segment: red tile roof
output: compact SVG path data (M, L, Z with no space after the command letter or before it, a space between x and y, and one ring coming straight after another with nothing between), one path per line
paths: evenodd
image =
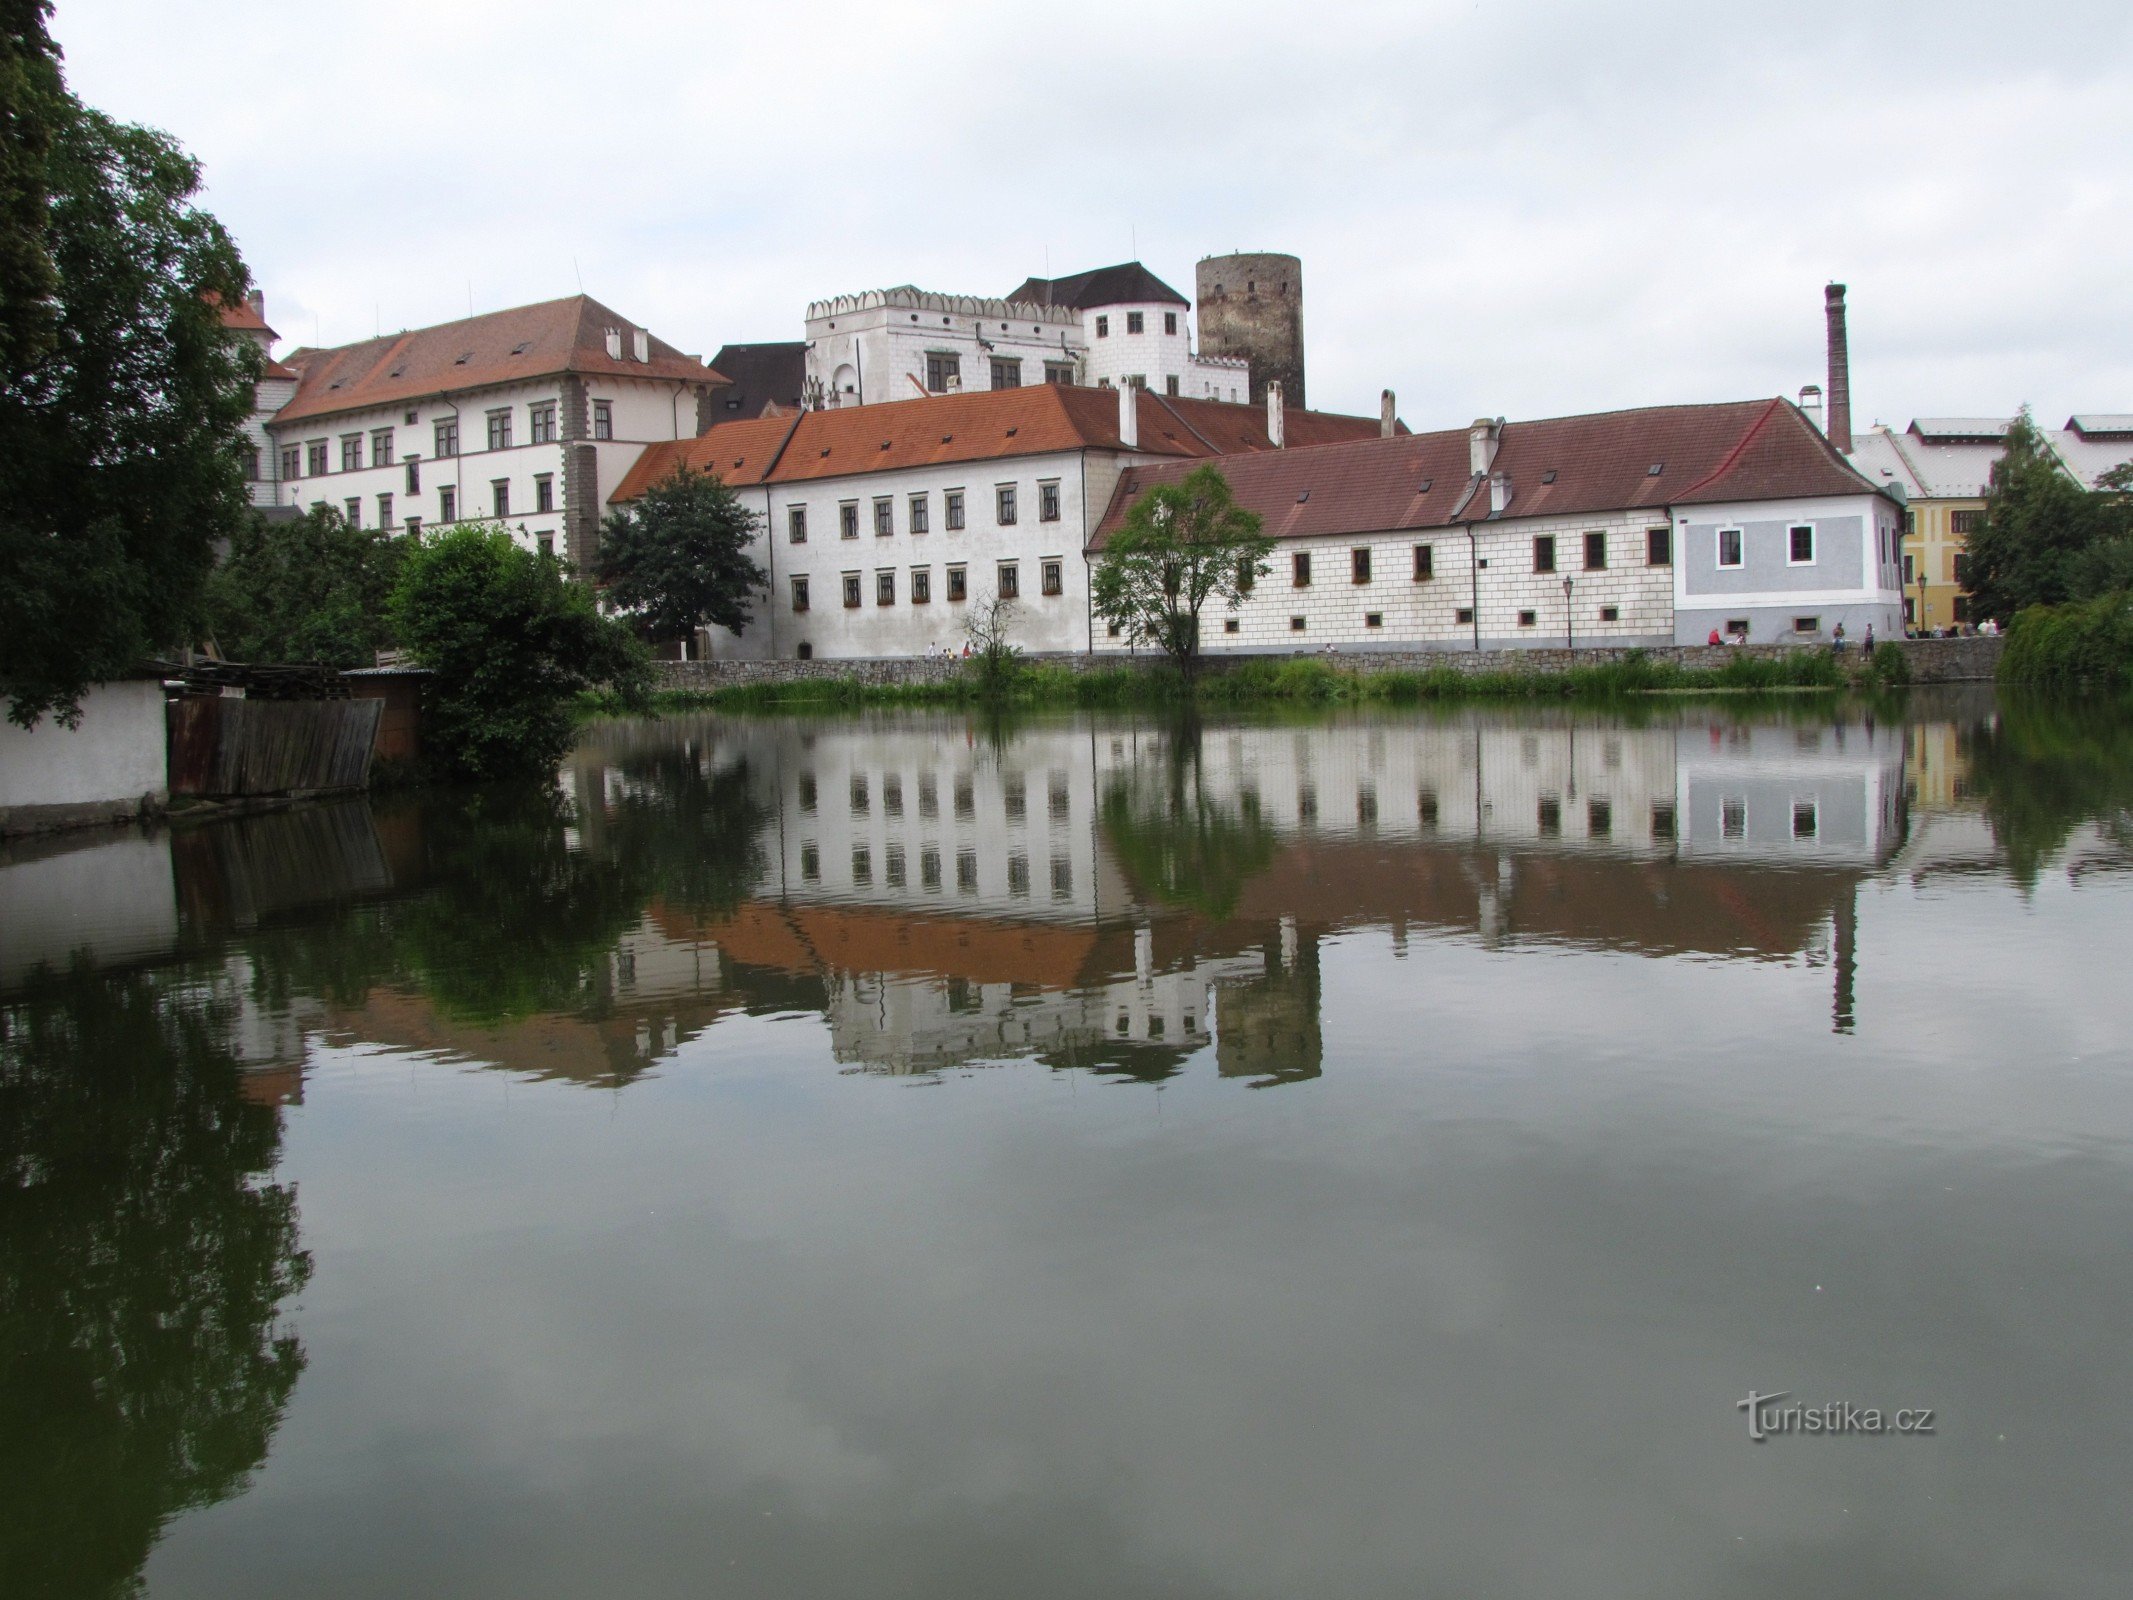
M383 405L434 395L566 374L661 379L715 385L726 382L716 370L655 337L649 339L649 361L632 360L634 323L581 294L330 349L298 349L285 359L300 375L298 392L275 420L282 422ZM622 334L621 358L608 355L605 336L611 328Z
M1091 448L1122 451L1117 390L1036 384L1009 389L967 392L721 424L692 440L649 446L617 487L612 500L629 501L683 464L722 476L729 484L809 481L922 466L1007 459ZM1143 391L1137 393L1139 453L1194 458L1272 450L1263 407L1165 396ZM1285 414L1285 436L1293 443L1377 437L1377 419L1295 410ZM769 442L780 427L791 431L781 450Z
M1736 500L1824 497L1876 492L1789 401L1777 400L1665 407L1504 424L1491 470L1507 475L1513 495L1502 516L1512 518L1590 514ZM1468 429L1305 447L1290 417L1291 449L1226 461L1222 468L1239 503L1262 516L1265 532L1278 539L1464 525L1493 519L1489 490L1471 479ZM1151 486L1178 481L1194 464L1159 462L1135 466L1125 472L1091 544L1098 548L1120 524L1133 500Z

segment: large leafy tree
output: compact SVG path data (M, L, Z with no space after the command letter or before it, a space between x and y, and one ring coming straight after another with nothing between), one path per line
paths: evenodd
M1211 601L1234 610L1266 566L1274 542L1262 533L1260 517L1237 506L1225 477L1213 466L1201 466L1174 485L1157 485L1135 500L1121 528L1113 534L1092 570L1092 597L1095 611L1131 642L1152 644L1166 652L1189 681L1200 664L1200 614Z
M426 700L424 746L446 775L478 780L550 775L572 741L569 701L580 691L606 684L628 699L641 699L649 683L643 648L622 625L600 615L588 590L569 581L559 561L525 549L495 524L467 522L408 551L391 601L390 621L403 647L435 674Z
M1967 539L1963 577L1975 611L2004 621L2026 606L2059 603L2082 596L2085 570L2094 560L2091 551L2113 531L2110 498L2086 490L2063 470L2025 407L2009 429L2004 452L1989 476L1984 526Z
M750 595L768 580L747 552L760 520L718 476L683 467L646 491L633 505L614 511L604 522L595 568L610 603L632 617L644 635L654 641L683 641L708 624L740 632L750 620Z
M315 508L291 522L247 521L232 540L230 553L209 579L207 617L211 634L225 657L238 661L315 662L342 668L372 665L377 650L391 643L387 609L408 541L389 530L352 526L335 510Z
M226 230L195 204L199 166L165 135L114 121L68 94L45 26L46 0L0 0L0 386L0 685L15 721L29 726L47 712L71 719L87 685L189 635L218 540L230 537L248 515L239 454L258 352L223 329L214 301L232 303L250 288L246 270Z

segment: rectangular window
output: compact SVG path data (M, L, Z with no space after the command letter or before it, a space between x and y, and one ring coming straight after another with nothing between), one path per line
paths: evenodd
M446 485L441 487L439 493L440 519L447 523L457 521L457 492L454 486Z
M943 393L960 386L960 356L952 352L928 352L926 356L927 387L930 392Z
M1061 485L1056 481L1039 483L1039 521L1054 522L1061 520Z
M1018 358L996 358L991 359L991 387L996 390L1010 389L1021 386L1021 362Z
M1614 623L1620 621L1620 608L1616 605L1608 605L1602 607L1600 611L1600 620L1604 623Z
M1427 581L1433 578L1433 546L1424 544L1415 546L1413 552L1413 577L1415 581Z
M1733 618L1726 621L1724 629L1725 635L1730 638L1736 638L1745 643L1750 636L1750 623L1748 618Z
M1651 808L1650 834L1654 841L1672 840L1676 833L1676 813L1674 805L1668 802L1655 802Z
M420 458L412 455L405 461L405 492L413 496L421 491Z
M1143 313L1135 311L1127 312L1127 327L1126 331L1130 334L1141 334L1144 330L1144 318Z
M1292 587L1309 587L1311 580L1311 556L1309 552L1295 552L1292 556Z
M930 603L930 567L917 567L912 569L910 577L910 598L913 605Z
M876 497L873 503L874 532L878 536L893 536L893 497Z
M946 569L947 585L947 599L951 602L961 602L967 598L967 570L962 566L951 566Z
M360 527L362 522L361 510L362 504L360 497L350 497L344 501L344 517L350 527Z
M1175 335L1178 331L1178 320L1177 313L1173 311L1164 312L1164 331L1166 335Z
M377 495L378 528L390 533L394 523L394 496L388 492Z
M310 476L325 476L328 471L328 445L324 439L307 441L307 471Z
M555 442L557 435L557 409L554 403L535 404L529 408L529 430L531 441L537 444Z
M1792 618L1793 632L1803 635L1811 635L1820 632L1820 617L1813 615L1803 615Z
M1455 610L1455 624L1465 626L1474 624L1475 616L1473 609L1469 607L1460 607Z
M258 482L260 475L260 452L256 446L246 445L243 449L242 462L244 479L248 482Z
M1721 834L1724 839L1739 840L1745 838L1746 808L1745 798L1723 798L1721 804Z
M1805 565L1814 563L1814 529L1812 525L1795 525L1788 530L1788 565Z
M1595 796L1588 799L1588 838L1608 838L1612 833L1612 807L1610 798Z
M1813 840L1818 834L1818 809L1815 801L1794 801L1792 809L1794 839L1799 840Z
M805 505L788 507L788 536L790 544L804 544L807 539L807 511Z
M359 433L343 436L340 441L340 470L346 471L360 470L362 466L363 436Z
M1584 534L1584 566L1587 571L1607 569L1607 534L1603 531L1594 531Z
M996 520L999 526L1010 526L1015 524L1017 520L1016 486L1012 484L996 485Z
M1383 624L1383 617L1381 612L1370 612L1365 614L1364 620L1366 628L1381 628Z
M861 575L856 572L847 572L842 575L842 586L843 604L846 609L856 609L862 605L862 594Z
M492 480L492 496L493 514L500 519L509 515L509 480Z
M1044 596L1060 596L1063 592L1063 561L1056 559L1046 559L1041 564L1041 588Z
M541 513L552 512L554 508L554 487L552 474L542 473L534 476L535 502L535 511Z
M1538 573L1552 573L1556 570L1555 547L1555 540L1553 535L1541 535L1533 537L1533 572Z
M610 400L597 399L592 402L592 437L596 440L604 441L613 439L613 419L612 404Z
M791 600L792 610L796 613L806 613L809 609L809 578L803 575L791 577Z
M510 410L504 409L487 413L487 443L490 450L510 448L512 440L512 414Z
M1108 337L1109 333L1109 319L1107 315L1099 315L1096 319L1096 337L1100 339Z
M1721 568L1740 568L1743 564L1743 534L1741 528L1719 529L1717 537L1717 565Z
M1351 572L1352 582L1359 585L1368 584L1371 580L1371 550L1366 547L1358 547L1351 550Z
M1290 631L1301 632L1306 630L1307 622L1305 617L1301 615L1292 615L1289 619Z
M964 492L959 489L946 491L944 495L944 515L945 525L948 531L962 531L965 526Z
M962 850L957 852L956 865L958 893L976 893L978 886L978 875L975 851Z
M857 501L841 502L839 509L840 529L840 537L847 540L858 538L859 518L859 510Z
M1908 585L1916 581L1915 574L1915 554L1906 551L1903 558L1903 582Z
M372 431L371 438L372 462L374 466L388 466L395 462L395 435L391 427Z
M456 418L437 420L434 426L435 456L442 458L455 457L459 452L458 422Z
M284 446L280 452L281 477L285 480L296 480L302 478L302 452L300 446Z
M1165 378L1165 385L1166 393L1171 396L1177 396L1181 394L1181 382L1178 374L1168 374Z
M1544 837L1560 836L1561 831L1561 805L1558 796L1544 795L1539 798L1537 806L1537 832Z
M1014 599L1019 597L1019 576L1017 563L999 563L997 595L1002 599Z
M537 548L540 555L545 558L553 559L555 554L554 534L549 531L543 531L536 535Z
M1065 901L1072 898L1072 866L1069 858L1054 856L1050 862L1051 896L1056 901Z
M1982 510L1972 509L1953 511L1951 522L1952 532L1959 537L1980 532L1984 526L1985 514Z
M1241 632L1240 618L1231 617L1224 619L1223 627L1225 634L1237 634ZM1114 636L1120 631L1115 623L1110 630Z
M1073 386L1075 371L1072 361L1047 361L1044 365L1045 383L1059 386Z
M912 534L923 534L929 531L930 519L929 513L930 503L930 496L924 492L909 496L909 527Z
M1519 611L1517 620L1520 627L1534 627L1537 622L1537 615L1536 611L1528 609Z
M895 573L893 569L882 569L877 571L877 604L881 606L892 606L895 602Z
M1648 528L1647 533L1647 565L1655 567L1671 565L1671 526Z

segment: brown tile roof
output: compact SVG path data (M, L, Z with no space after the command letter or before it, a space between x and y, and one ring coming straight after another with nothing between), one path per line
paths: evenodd
M1505 424L1492 469L1507 475L1513 492L1504 518L1589 514L1735 500L1826 497L1876 491L1790 402L1775 400L1666 407ZM1288 427L1292 448L1224 462L1223 470L1240 504L1258 513L1271 537L1292 538L1453 526L1493 520L1486 484L1471 493L1468 429L1309 446L1299 436L1294 412ZM1193 464L1160 462L1135 466L1125 472L1091 544L1098 548L1120 524L1135 497L1154 485L1178 481Z
M1037 384L810 412L791 417L719 424L694 440L649 447L617 487L612 500L629 501L683 463L738 483L801 482L929 465L996 460L1085 449L1124 450L1118 428L1117 390ZM1169 397L1142 391L1137 396L1139 453L1196 458L1271 449L1262 406ZM1297 410L1286 413L1285 434L1292 440L1323 441L1377 436L1377 420ZM793 429L780 454L765 458L773 427Z
M632 360L632 322L586 296L580 295L328 349L298 349L285 359L300 375L298 392L276 418L282 422L529 379L568 374L664 379L722 386L723 375L655 337L649 339L649 361ZM622 330L622 357L608 355L605 340L609 329Z

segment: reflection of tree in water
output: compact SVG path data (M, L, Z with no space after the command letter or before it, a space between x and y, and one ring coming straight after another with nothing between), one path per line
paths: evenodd
M1204 778L1199 724L1188 717L1174 727L1159 769L1134 768L1117 775L1106 790L1099 813L1104 836L1121 867L1141 892L1156 900L1218 918L1229 915L1245 885L1269 865L1274 853L1275 835L1251 804L1230 806L1209 793Z
M2133 849L2133 717L2124 701L2088 702L2003 695L1995 719L1972 726L1961 740L1971 792L1981 801L2012 878L2027 888L2082 823L2093 823L2120 845Z
M161 1530L175 1514L234 1496L263 1458L304 1363L299 1341L274 1321L282 1299L305 1284L311 1264L299 1247L294 1189L261 1181L278 1156L279 1112L245 1099L227 1037L230 1020L170 976L100 976L41 976L0 1012L0 1567L11 1595L117 1595L137 1591L139 1571Z
M620 793L605 809L602 831L606 849L634 875L640 875L650 891L680 908L696 914L724 915L746 899L765 868L759 839L771 815L753 794L746 762L714 771L690 747L670 745L622 759Z

